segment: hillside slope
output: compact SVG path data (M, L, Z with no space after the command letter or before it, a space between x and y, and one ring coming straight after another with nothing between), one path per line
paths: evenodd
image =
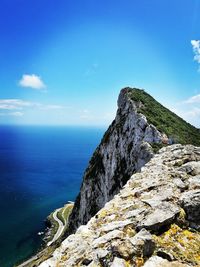
M156 151L164 145L176 142L186 144L200 145L200 132L194 127L183 120L160 104L143 90L126 88L121 90L118 100L118 108L116 117L106 132L100 144L94 153L85 172L80 192L77 198L71 215L69 219L69 223L68 234L74 233L78 226L87 223L89 219L93 216L117 193L128 180L132 174L140 170L153 156Z
M196 128L190 124L185 121L174 113L169 110L163 106L158 102L151 96L143 90L134 89L126 88L125 90L130 98L135 102L141 103L140 107L137 111L145 115L149 123L153 124L159 131L164 133L170 138L172 142L184 144L192 144L200 147L200 131Z
M58 266L75 267L82 267L84 266L93 267L179 267L200 266L200 177L200 147L176 145L172 145L161 149L159 153L148 163L142 168L141 172L133 175L122 190L109 202L89 221L87 225L80 227L75 234L71 235L63 241L61 245L48 260L41 263L40 267L54 267Z

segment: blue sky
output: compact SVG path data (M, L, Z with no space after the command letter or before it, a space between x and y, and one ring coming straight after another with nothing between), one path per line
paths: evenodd
M109 0L61 0L57 1L49 0L0 0L0 123L19 124L83 125L108 125L115 116L117 99L120 89L126 86L132 86L143 88L159 101L196 126L200 127L200 41L200 15L200 0L162 0Z

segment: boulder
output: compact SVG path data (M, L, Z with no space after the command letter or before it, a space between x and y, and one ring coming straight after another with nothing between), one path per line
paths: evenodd
M112 240L117 238L118 239L122 238L123 236L123 232L118 230L114 230L114 231L109 232L94 240L94 243L93 241L92 245L94 248L99 247L104 244L110 242Z
M112 243L112 253L126 260L130 260L133 256L134 254L135 256L135 248L131 242L130 240L117 240Z
M196 190L191 190L187 192L186 192L182 195L180 199L181 205L185 211L187 216L187 220L188 220L195 223L200 224L200 190L198 189Z
M177 215L179 214L180 210L181 209L177 206L173 204L166 202L164 202L160 204L160 208L158 207L152 212L148 215L138 224L136 228L138 230L142 230L140 229L144 228L151 231L156 232L162 231L163 228L170 225L174 220Z
M151 234L145 229L143 229L130 239L130 240L133 246L135 255L141 256L148 257L152 255L155 249L155 243L153 239Z
M181 168L180 169L180 170L192 175L195 176L195 175L199 175L200 173L200 162L192 161L189 162L184 164L183 164Z

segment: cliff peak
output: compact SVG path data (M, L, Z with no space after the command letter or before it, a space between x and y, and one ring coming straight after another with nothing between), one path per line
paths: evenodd
M39 267L72 266L109 267L140 266L149 267L153 266L178 267L194 266L200 264L199 252L200 248L200 165L200 148L187 144L200 145L200 131L163 106L143 90L127 88L121 90L118 100L118 110L114 120L106 132L94 153L84 174L83 180L80 191L69 219L68 229L66 234L67 238L62 242L61 246L56 249L51 258L43 262Z
M107 201L111 200L116 193L123 187L133 173L140 171L141 167L145 165L161 147L171 144L176 143L200 145L200 131L163 106L147 93L143 90L139 89L127 87L121 90L118 99L118 108L116 116L114 120L104 135L101 142L94 153L85 172L80 192L76 200L75 205L69 220L68 234L75 232L78 226L87 223L89 219L93 216L104 206Z
M128 103L134 105L135 105L136 108L139 108L141 104L141 102L139 101L134 101L131 97L132 94L141 94L145 91L143 89L139 89L135 88L126 87L122 89L121 89L120 93L118 97L118 102L117 100L118 108L122 109L123 111Z

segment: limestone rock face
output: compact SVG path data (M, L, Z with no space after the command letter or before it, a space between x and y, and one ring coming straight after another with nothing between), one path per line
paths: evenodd
M200 222L200 190L198 189L194 190L191 190L187 192L184 193L181 198L181 203L183 207L184 211L185 210L189 220L194 223L198 224L199 226Z
M131 99L128 93L129 89L123 89L120 94L118 100L118 108L115 120L113 122L105 134L100 144L94 153L87 169L84 175L80 192L76 200L73 210L69 219L69 229L68 233L73 233L77 228L79 226L87 223L89 219L93 216L117 193L127 181L132 174L140 170L143 165L151 159L154 153L150 144L157 143L162 143L163 137L167 138L165 134L161 134L152 124L149 124L145 116L138 111L142 104Z
M141 266L148 267L156 267L200 266L200 238L199 227L200 187L194 188L194 180L198 183L197 178L199 174L200 154L200 147L176 145L172 145L161 149L141 170L142 171L133 175L119 193L115 195L113 199L106 203L104 207L93 217L89 221L86 225L79 227L76 233L71 235L66 238L49 259L40 264L40 267L54 267L58 266L77 267L85 266L94 267L122 267L120 266L137 267Z

